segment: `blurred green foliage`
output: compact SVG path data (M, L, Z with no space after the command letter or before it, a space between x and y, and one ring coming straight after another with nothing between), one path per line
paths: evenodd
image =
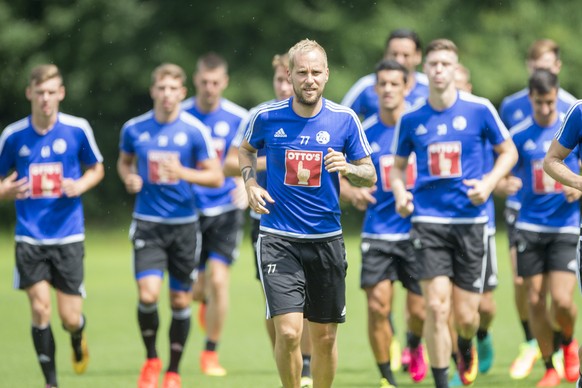
M554 39L562 46L563 70L561 76L561 85L575 95L582 94L582 78L575 72L582 66L582 47L579 43L582 8L576 0L492 0L471 1L451 0L388 1L356 0L259 0L173 1L151 0L0 0L0 127L5 126L29 113L29 105L23 96L28 73L34 65L45 62L57 63L64 75L68 93L61 110L88 119L92 125L106 163L106 179L99 187L86 195L85 204L88 220L116 223L126 219L133 201L124 191L115 172L119 131L125 121L152 108L148 89L151 70L162 62L174 62L184 67L189 75L193 71L198 55L215 50L228 60L230 67L230 84L225 96L248 108L272 97L270 60L274 54L284 52L297 41L306 37L317 40L327 49L331 76L325 94L329 98L338 102L357 78L372 71L375 62L381 58L387 34L394 28L407 27L417 31L425 44L434 38L448 37L459 45L461 61L471 70L475 94L490 98L497 106L503 97L523 87L527 77L524 64L525 51L533 40L546 37ZM0 220L12 220L12 204L0 204Z

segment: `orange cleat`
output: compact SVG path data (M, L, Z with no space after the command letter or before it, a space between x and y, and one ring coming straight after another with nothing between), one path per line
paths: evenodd
M181 378L179 374L174 372L166 372L165 376L164 377L162 387L165 388L181 388Z
M141 370L140 375L138 382L138 388L158 388L159 375L162 369L162 361L158 358L152 358L146 360L143 365Z
M559 385L560 385L560 378L557 371L553 368L551 369L547 369L544 375L541 380L537 383L536 387L555 387Z
M218 355L216 351L208 351L206 350L201 353L200 360L200 366L202 371L205 375L219 377L225 376L227 373L225 369L221 366L218 359Z
M580 363L578 353L578 344L575 339L568 345L562 345L563 354L564 362L564 375L567 381L572 382L576 382L579 377L579 371Z

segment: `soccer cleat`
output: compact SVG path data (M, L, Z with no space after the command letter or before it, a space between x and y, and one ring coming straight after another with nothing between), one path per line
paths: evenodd
M449 382L449 387L459 387L463 386L463 382L461 380L458 372L455 372Z
M518 357L513 361L510 367L510 377L517 380L526 378L530 373L536 361L541 357L541 353L536 340L532 339L530 341L520 344Z
M554 368L550 368L552 369L547 369L544 375L540 381L536 384L536 387L554 387L560 385L560 378L557 372Z
M575 339L568 345L562 345L561 347L563 352L564 366L564 375L567 381L571 382L575 382L579 377L579 373L580 363L578 353L578 344Z
M205 375L217 377L221 377L227 374L226 370L221 366L218 360L218 356L217 352L213 351L209 351L205 350L206 351L201 352L200 361L200 366L202 371Z
M86 338L84 332L80 334L83 336L80 342L76 347L73 343L72 346L72 363L74 371L78 374L82 374L86 371L89 361L89 355L87 343Z
M493 342L490 334L486 334L488 335L482 340L477 340L477 349L479 360L479 373L487 373L491 368L493 364L494 355Z
M458 363L458 367L459 375L463 385L471 385L475 380L477 376L478 370L478 355L476 351L474 345L471 348L471 359L468 365L465 362L463 358L460 353L457 355Z
M559 348L559 350L553 353L552 356L552 363L557 373L560 378L561 379L565 377L564 360L563 350Z
M382 378L380 381L380 388L397 388L394 385L390 384L390 383L386 378Z
M307 376L303 376L302 378L301 376L300 387L303 388L312 388L313 386L313 382L311 377Z
M158 386L159 375L162 369L162 361L158 358L150 358L145 361L142 367L139 378L138 383L138 388L157 388Z
M163 381L162 388L181 388L181 378L179 374L174 372L169 372L168 370L165 375Z
M422 381L425 377L427 373L427 364L424 349L421 343L416 349L410 349L410 362L409 366L408 371L411 377L414 382L418 382Z
M397 338L393 337L391 341L390 348L389 348L391 367L391 371L395 372L400 370L402 366L401 357L401 347L399 342Z
M401 359L402 369L404 371L408 371L408 370L410 363L411 354L410 349L407 345L402 351Z
M198 318L199 326L202 332L206 333L206 303L202 302L199 304L198 313Z

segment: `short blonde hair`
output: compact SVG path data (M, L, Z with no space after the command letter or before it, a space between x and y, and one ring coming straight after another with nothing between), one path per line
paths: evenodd
M292 47L290 49L288 53L289 59L289 69L292 70L294 66L295 56L298 52L310 52L315 50L319 50L323 55L325 62L325 66L327 69L327 56L324 48L315 41L308 39L303 39L297 43Z
M560 49L558 44L554 41L550 39L541 39L533 42L531 46L529 47L527 55L527 60L531 60L535 61L542 57L545 53L550 52L554 52L556 59L560 59Z
M182 67L172 63L163 63L154 69L151 75L151 85L154 85L159 78L163 78L165 76L169 76L173 78L180 79L183 85L185 84L186 80L186 75Z
M425 55L427 55L433 51L441 51L441 50L454 52L457 56L458 54L458 49L454 42L450 40L446 39L438 39L431 41L427 47L426 46Z
M50 79L59 78L61 82L63 81L62 76L57 66L53 64L42 64L36 66L31 70L29 78L29 85L34 85L42 83Z
M279 67L284 67L286 70L289 69L289 56L288 52L283 54L277 54L273 57L272 64L273 70L275 70Z

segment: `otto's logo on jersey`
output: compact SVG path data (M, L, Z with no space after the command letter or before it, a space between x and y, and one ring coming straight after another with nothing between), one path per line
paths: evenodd
M171 179L168 174L164 172L161 166L163 162L173 160L171 159L178 160L180 155L176 152L151 151L147 153L148 181L153 184L164 184L169 185L178 183L178 179Z
M384 155L379 158L380 174L380 178L382 185L383 191L387 192L392 190L389 177L391 169L394 163L394 155ZM409 156L406 173L406 188L409 190L413 188L415 183L417 174L416 165L416 158L414 153Z
M53 198L61 196L61 183L63 176L63 169L61 163L36 163L29 166L29 173L31 189L31 198Z
M431 176L441 177L443 178L458 177L462 175L460 159L461 161L462 146L460 142L445 142L439 143L430 144L428 148L429 172Z
M320 187L321 183L321 178L323 155L321 151L286 150L285 155L285 175L284 184L291 186L316 187Z
M225 139L221 138L212 138L213 148L214 148L216 153L219 160L222 160L225 153L226 144Z
M559 193L563 191L563 187L562 184L556 181L543 170L543 160L536 160L532 162L532 166L533 190L535 194L546 194Z

